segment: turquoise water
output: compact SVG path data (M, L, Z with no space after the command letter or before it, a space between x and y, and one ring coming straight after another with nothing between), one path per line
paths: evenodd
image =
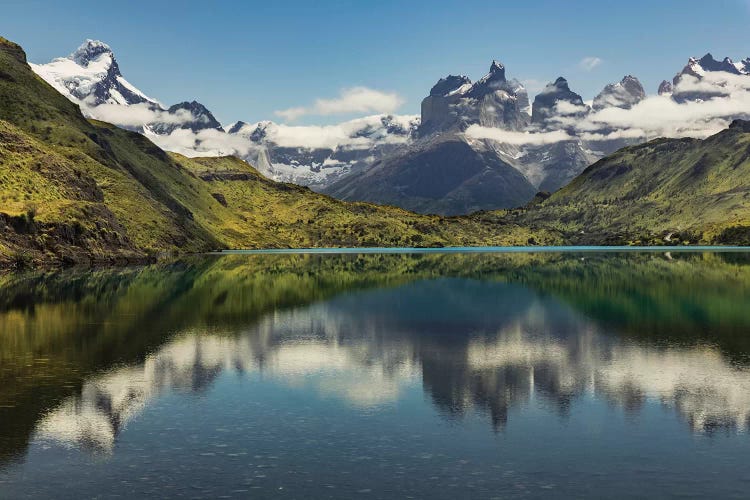
M462 253L587 253L591 252L600 253L619 253L632 252L637 253L660 252L696 252L700 253L709 252L719 253L724 252L748 252L749 248L741 246L568 246L564 247L556 246L503 246L495 247L486 246L482 247L451 247L429 248L403 247L380 247L364 248L360 247L330 248L305 248L246 250L226 250L214 253L218 255L255 254L397 254Z
M201 498L540 498L665 497L746 498L750 480L750 253L689 251L605 252L578 249L574 252L452 253L238 254L201 257L145 267L47 272L0 277L0 498L176 497Z

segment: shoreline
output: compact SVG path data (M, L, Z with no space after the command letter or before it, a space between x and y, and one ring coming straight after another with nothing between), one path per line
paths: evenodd
M149 256L141 258L132 258L114 257L110 259L96 258L74 261L45 260L19 267L11 261L0 261L0 273L55 269L65 269L77 267L96 268L113 268L135 266L143 266L160 262L200 256L253 255L338 255L375 254L502 254L525 253L702 253L750 253L750 246L683 245L679 246L617 246L591 245L585 246L561 245L559 246L482 246L460 247L339 247L293 248L239 249L228 249L205 252L189 253L167 253L157 256Z
M208 252L207 255L302 254L399 254L480 253L587 253L610 252L740 252L750 252L750 246L722 246L700 245L664 246L577 246L573 245L567 246L485 246L467 247L431 247L427 248L415 247L351 247L267 249L230 249L212 252Z

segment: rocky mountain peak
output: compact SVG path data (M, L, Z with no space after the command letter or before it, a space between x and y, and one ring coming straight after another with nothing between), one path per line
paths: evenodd
M505 68L503 64L496 60L493 60L489 70L489 74L505 80Z
M473 84L468 77L451 75L440 80L431 90L429 95L422 101L421 112L421 122L417 135L423 137L438 132L459 132L474 124L518 130L528 125L528 114L529 104L527 92L521 83L514 79L506 80L505 65L494 59L489 67L489 73Z
M181 120L176 123L165 123L153 124L152 128L156 133L163 134L169 134L177 128L189 129L196 133L201 130L212 129L223 131L222 126L210 111L202 104L194 100L189 102L187 101L170 106L167 112L173 115L188 115L186 116L180 116Z

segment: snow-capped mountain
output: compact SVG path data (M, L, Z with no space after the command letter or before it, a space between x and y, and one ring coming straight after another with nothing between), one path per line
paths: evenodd
M67 57L56 59L46 64L30 64L34 71L64 95L86 102L91 106L106 104L128 105L145 103L159 106L158 102L146 95L126 80L122 75L118 64L110 47L102 42L88 39L74 52Z
M221 125L205 107L195 101L182 103L166 108L158 101L148 96L124 78L113 52L108 45L100 41L88 39L75 51L67 57L56 59L46 64L31 64L32 69L42 78L64 95L81 106L83 112L88 116L114 122L126 128L165 135L179 128L195 131L206 129L221 130Z

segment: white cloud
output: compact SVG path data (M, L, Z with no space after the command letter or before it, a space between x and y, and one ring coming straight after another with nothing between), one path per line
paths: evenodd
M547 86L547 82L541 80L535 79L525 79L520 82L531 96L531 94L536 94L542 91Z
M182 123L189 120L194 119L193 114L186 110L180 110L175 113L169 113L163 110L155 109L147 103L135 104L129 106L125 106L118 104L101 104L97 106L93 106L85 101L77 101L84 115L106 122L125 127L134 128L142 126L148 123L160 122L172 124Z
M560 100L555 105L555 109L557 113L565 115L573 115L587 112L588 110L587 105L580 105L566 101Z
M356 113L393 113L403 104L404 100L397 93L385 92L365 87L354 87L341 90L338 97L331 99L317 99L313 105L308 107L294 107L274 112L276 115L288 121L293 121L305 115L316 115L325 116L337 114Z
M263 146L251 140L248 136L260 125L266 135L266 140L282 147L311 149L315 148L332 149L341 148L355 150L367 150L378 144L404 144L408 139L408 135L389 134L383 124L381 115L373 115L333 125L321 126L295 126L265 122L258 124L247 124L239 134L229 134L213 129L200 130L197 134L188 129L177 129L167 136L146 132L146 136L163 149L179 153L189 157L234 155L245 158L258 152ZM418 117L410 115L390 116L390 122L408 131ZM361 133L368 130L367 134Z
M352 149L368 149L376 143L401 143L406 142L408 136L402 135L388 134L383 125L381 115L373 115L332 125L318 126L297 126L268 122L265 127L266 139L283 147L322 148L334 149L338 147L344 147ZM409 130L414 122L419 117L410 115L395 115L390 117L393 124L397 124L405 130ZM247 127L252 131L257 125ZM370 131L366 134L362 134L363 131Z
M630 109L606 108L590 115L584 120L577 124L577 129L584 133L595 134L606 128L608 134L616 133L624 137L628 135L637 138L635 130L643 132L643 137L705 137L725 128L734 117L750 116L750 77L736 75L708 73L701 81L691 77L684 77L675 90L675 94L698 91L711 91L715 93L718 88L723 95L703 101L688 101L680 104L668 96L650 96Z
M602 64L603 60L598 57L589 56L582 59L579 63L579 67L585 71L591 71L598 66Z
M205 129L196 133L189 129L177 129L168 135L162 135L146 132L146 136L162 149L179 153L189 157L206 156L221 156L234 155L242 157L247 156L255 146L249 139L239 136L232 135L213 129Z
M471 125L465 132L466 136L476 139L490 139L505 144L520 146L529 145L542 145L555 143L570 140L577 139L562 130L547 132L523 132L511 131L490 127L484 127L477 125Z

